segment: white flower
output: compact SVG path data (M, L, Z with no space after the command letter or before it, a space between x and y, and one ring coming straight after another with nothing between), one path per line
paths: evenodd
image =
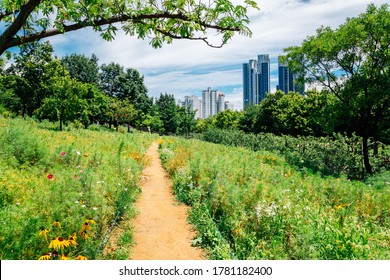
M259 201L255 209L256 215L257 218L260 219L262 215L263 206L262 205Z
M77 156L78 155L80 155L82 154L78 151L76 151Z
M96 207L92 207L92 210L97 211L99 209Z
M266 214L270 217L275 216L277 211L278 207L274 202L270 202L272 203L265 209Z
M83 207L81 208L86 208L86 205L84 204L80 205Z

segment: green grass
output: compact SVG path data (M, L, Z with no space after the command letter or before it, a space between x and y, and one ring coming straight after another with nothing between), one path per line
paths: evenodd
M390 174L385 172L369 179L366 183L341 178L328 177L289 165L283 157L261 150L256 152L242 148L230 147L193 140L186 140L178 138L166 138L160 145L160 154L164 165L174 181L174 190L179 199L191 206L190 220L196 227L200 235L193 242L208 249L211 259L390 259Z
M108 131L97 131L78 129L71 129L62 132L44 129L42 125L31 120L0 118L0 259L37 259L46 253L51 253L54 259L53 249L48 247L52 238L61 237L66 240L75 233L77 245L69 246L64 243L65 248L57 248L59 255L65 254L72 259L80 255L93 259L103 258L102 253L103 242L113 222L119 222L124 215L132 210L132 203L139 193L138 183L141 172L148 159L144 155L147 149L156 136L138 133L119 133ZM83 224L90 218L96 223L91 222L83 234ZM52 223L57 220L60 222L61 228ZM48 229L46 236L41 232L42 228ZM88 234L88 238L83 239L84 234Z

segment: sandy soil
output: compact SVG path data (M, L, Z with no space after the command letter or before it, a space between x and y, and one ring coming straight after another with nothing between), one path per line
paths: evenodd
M172 184L166 172L162 167L158 152L158 144L154 143L148 150L147 155L151 158L149 166L145 168L140 185L142 191L141 195L135 204L135 208L140 212L132 221L134 229L134 240L135 244L131 250L131 254L128 259L139 260L198 260L205 259L205 254L201 249L191 246L195 233L191 227L187 222L187 207L177 201L172 193L171 188Z

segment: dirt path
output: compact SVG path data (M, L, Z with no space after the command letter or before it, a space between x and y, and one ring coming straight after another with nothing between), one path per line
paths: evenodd
M130 259L139 260L199 260L204 259L204 253L198 248L192 247L191 243L195 233L187 222L187 207L177 201L171 191L171 182L161 164L158 153L158 144L154 143L148 150L147 155L151 158L150 165L146 167L143 173L144 178L140 184L142 191L141 195L135 204L135 208L140 212L133 220L134 234L134 240L135 244L131 251Z

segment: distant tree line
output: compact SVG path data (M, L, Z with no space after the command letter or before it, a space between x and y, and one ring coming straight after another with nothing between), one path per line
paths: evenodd
M195 125L194 113L177 105L173 96L166 93L160 95L156 102L148 95L143 76L136 70L131 68L126 68L116 63L98 65L98 58L93 54L90 58L84 55L72 54L59 59L53 56L54 49L49 42L25 45L19 53L14 55L12 64L6 67L3 59L1 66L0 79L0 111L6 111L11 114L26 117L34 117L40 120L47 120L59 123L59 130L63 129L64 123L77 122L87 128L90 124L100 124L118 129L120 124L139 128L143 127L161 133L189 133Z

